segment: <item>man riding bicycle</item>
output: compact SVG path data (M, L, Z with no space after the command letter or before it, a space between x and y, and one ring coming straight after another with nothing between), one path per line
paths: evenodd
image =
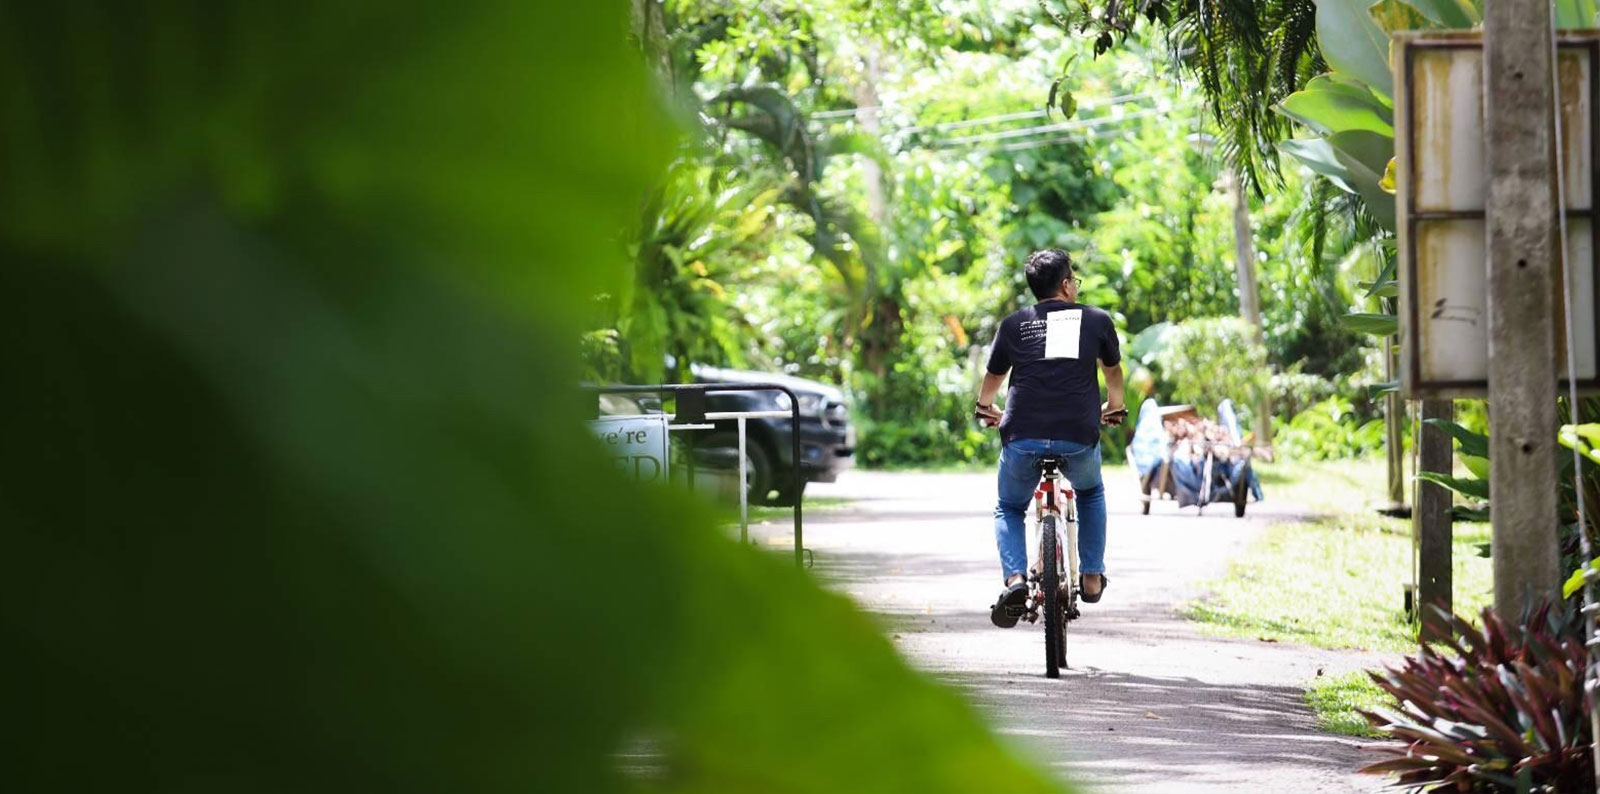
M1003 444L999 467L995 530L1005 587L992 609L991 620L997 627L1014 627L1027 599L1025 511L1039 480L1039 459L1056 456L1077 494L1082 601L1097 603L1108 583L1104 573L1106 511L1098 442L1101 424L1119 424L1126 415L1119 341L1110 315L1104 310L1076 303L1080 283L1067 252L1050 248L1033 253L1026 262L1026 279L1038 303L1005 317L997 330L975 408L975 416L986 425L999 427ZM1008 372L1011 379L1003 415L992 403ZM1105 375L1107 402L1101 405L1096 365Z

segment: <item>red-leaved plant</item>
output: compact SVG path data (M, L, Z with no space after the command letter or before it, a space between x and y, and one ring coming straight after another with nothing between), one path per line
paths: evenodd
M1481 631L1456 615L1447 615L1455 636L1406 659L1400 667L1371 672L1372 679L1399 702L1398 710L1380 709L1362 714L1379 730L1407 743L1371 748L1389 756L1360 770L1372 774L1397 773L1396 786L1432 792L1575 792L1595 790L1590 724L1584 706L1583 682L1586 663L1582 622L1575 609L1547 604L1534 611L1522 626L1509 625L1490 609L1484 609Z

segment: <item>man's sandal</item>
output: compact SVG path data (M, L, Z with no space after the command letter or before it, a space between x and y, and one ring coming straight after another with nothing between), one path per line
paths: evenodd
M991 620L994 625L1001 628L1009 628L1014 627L1025 610L1028 588L1026 582L1018 582L1007 587L991 608Z
M1105 591L1109 585L1109 578L1102 573L1097 575L1101 578L1101 586L1098 592L1091 595L1087 591L1082 582L1083 576L1092 575L1097 574L1085 574L1080 577L1079 587L1082 600L1087 603L1096 603L1100 601Z

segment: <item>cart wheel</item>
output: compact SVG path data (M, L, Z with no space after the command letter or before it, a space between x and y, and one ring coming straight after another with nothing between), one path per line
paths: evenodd
M1242 517L1245 515L1247 502L1249 495L1248 481L1245 477L1241 476L1235 486L1234 491L1234 512L1236 517Z

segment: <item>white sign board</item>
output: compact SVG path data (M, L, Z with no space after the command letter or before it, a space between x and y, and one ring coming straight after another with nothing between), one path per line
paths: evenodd
M618 473L627 479L642 483L665 482L668 472L668 435L666 414L645 416L611 417L591 421L589 425L613 460Z
M1396 168L1402 373L1402 390L1410 397L1469 397L1486 395L1489 351L1483 135L1483 57L1481 33L1452 31L1397 34L1394 45L1398 52L1395 100ZM1566 259L1572 271L1574 328L1580 388L1600 387L1597 380L1596 257L1593 229L1597 69L1600 65L1600 38L1589 32L1566 32L1559 41L1560 98L1567 218ZM1564 319L1557 317L1558 373L1566 374ZM1557 295L1556 310L1562 312L1563 300Z

